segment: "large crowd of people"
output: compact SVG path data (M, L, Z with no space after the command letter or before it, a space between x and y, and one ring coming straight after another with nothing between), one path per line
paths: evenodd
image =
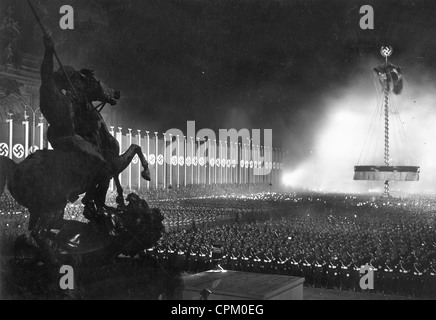
M306 286L334 289L361 291L362 265L373 276L374 292L421 297L436 297L436 201L434 197L424 196L399 199L383 198L371 199L367 196L261 191L266 186L257 186L250 189L232 186L220 187L197 186L168 190L146 190L139 193L153 207L159 207L164 215L166 231L155 247L147 249L145 254L154 257L160 264L174 267L187 272L200 272L219 266L226 269L304 277ZM25 232L28 212L5 193L0 199L0 227L3 233L6 228ZM81 203L67 206L65 218L83 220ZM115 193L108 194L108 205L115 205Z

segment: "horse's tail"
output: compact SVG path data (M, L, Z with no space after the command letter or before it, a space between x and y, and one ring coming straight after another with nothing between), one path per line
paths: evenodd
M3 156L0 156L0 197L3 193L6 185L10 180L17 167L17 165L15 162L8 158Z

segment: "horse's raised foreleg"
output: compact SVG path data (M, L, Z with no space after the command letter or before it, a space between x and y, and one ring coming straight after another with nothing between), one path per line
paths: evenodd
M123 189L120 182L118 174L114 176L114 180L117 190L117 195L116 200L117 204L121 207L123 207L125 206L123 194Z
M138 145L132 144L125 153L116 158L115 165L114 176L119 174L125 170L131 162L136 154L139 159L144 170L142 171L141 175L146 181L151 181L149 168L148 167L148 163L143 154L141 149Z

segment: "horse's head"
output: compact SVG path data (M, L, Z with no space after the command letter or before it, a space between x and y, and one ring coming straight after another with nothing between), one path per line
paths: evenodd
M67 66L62 70L58 70L55 74L55 81L61 88L67 91L72 92L71 86L65 74L67 74L71 81L77 94L86 96L87 101L91 102L98 101L110 103L111 105L115 105L120 98L120 92L107 87L95 78L93 70L83 69L79 71L74 70L72 67Z

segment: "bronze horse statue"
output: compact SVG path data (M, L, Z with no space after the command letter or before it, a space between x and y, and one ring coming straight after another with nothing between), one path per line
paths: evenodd
M77 71L70 67L63 68L57 72L53 72L53 60L54 46L50 36L44 36L45 54L41 70L40 108L44 116L50 124L47 135L49 141L55 150L79 150L89 155L106 161L108 165L108 175L104 177L100 176L87 191L82 201L85 205L94 202L97 207L104 207L106 194L112 177L117 188L117 202L120 206L124 206L123 190L118 177L121 172L125 170L137 154L143 168L142 176L147 182L151 180L147 162L139 145L132 144L124 154L119 155L120 151L119 143L110 133L98 109L92 103L98 101L115 105L120 96L118 91L105 92L101 84L94 76L93 71L85 69Z
M117 140L109 132L101 115L91 102L98 101L115 105L120 96L118 92L105 93L101 84L95 78L92 71L84 69L79 72L70 67L62 68L62 72L53 72L53 44L50 38L45 35L44 42L46 49L43 63L41 68L40 109L50 125L46 134L54 150L39 150L29 156L19 164L6 157L0 157L0 196L6 186L16 201L28 209L30 214L29 229L40 248L51 256L53 251L59 252L59 244L67 245L67 253L72 248L77 248L76 254L86 246L89 252L99 252L100 257L98 261L106 261L117 254L133 238L138 239L138 232L143 234L152 225L146 221L152 220L156 230L162 230L162 217L159 211L152 211L143 200L132 195L128 196L129 206L125 207L123 193L118 176L129 164L137 154L144 169L141 177L150 180L147 162L139 146L133 145L121 156ZM91 221L91 225L63 220L64 210L68 202L75 202L83 193L87 193L82 201L85 205L84 215ZM119 209L115 209L105 206L105 199L111 177L117 185ZM80 236L87 239L82 245L75 243ZM59 234L63 236L62 242L55 236ZM153 239L159 236L156 232Z
M29 229L39 248L43 258L50 263L90 266L104 265L111 262L121 253L133 256L145 249L153 246L160 237L164 229L162 222L164 218L159 209L149 207L146 202L133 193L127 196L128 205L118 209L107 207L98 209L85 207L85 213L93 217L91 223L63 220L65 206L70 201L86 191L94 180L98 180L100 176L106 176L108 167L103 161L89 155L85 155L79 151L45 150L36 151L19 164L4 156L0 156L0 196L6 186L15 200L28 209L30 214Z

